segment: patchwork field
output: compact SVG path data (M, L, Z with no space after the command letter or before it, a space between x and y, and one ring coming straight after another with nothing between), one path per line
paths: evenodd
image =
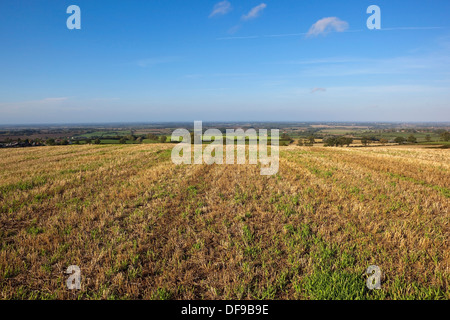
M0 149L0 299L411 299L450 299L450 150L397 147L357 148L288 147L280 148L280 170L276 176L261 176L258 167L253 165L174 166L170 159L172 144L90 145L11 149ZM381 290L370 291L366 287L366 269L371 265L378 265L383 273ZM82 289L70 291L66 287L66 267L77 264L81 269Z

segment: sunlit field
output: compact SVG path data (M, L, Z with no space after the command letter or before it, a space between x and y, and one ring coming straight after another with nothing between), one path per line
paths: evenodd
M89 145L10 149L0 149L0 299L411 299L450 299L450 201L450 151L443 149L380 147L356 148L280 147L280 167L277 176L261 176L257 165L174 165L171 160L171 144L142 144L138 145ZM378 265L383 274L380 290L367 290L365 273L369 265ZM81 290L67 290L65 269L72 264L81 268Z

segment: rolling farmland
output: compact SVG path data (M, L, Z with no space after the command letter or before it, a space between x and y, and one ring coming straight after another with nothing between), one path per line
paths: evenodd
M171 144L143 144L139 145L81 145L0 150L0 299L409 299L450 299L450 182L450 150L407 147L330 148L289 146L280 149L280 168L277 176L261 176L256 165L174 165L171 160ZM81 267L82 290L67 291L65 270L70 264ZM383 273L381 290L370 291L366 287L366 270L369 265L378 265Z

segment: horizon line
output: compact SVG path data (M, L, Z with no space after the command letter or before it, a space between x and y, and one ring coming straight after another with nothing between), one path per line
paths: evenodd
M390 121L386 120L380 121L373 121L361 120L355 121L347 120L343 121L333 120L322 120L324 121L316 120L278 120L280 121L272 120L206 120L208 121L196 120L191 121L183 120L177 121L148 121L144 122L140 121L124 121L102 122L81 122L65 123L61 122L47 123L26 123L4 124L0 124L0 127L14 127L37 126L76 126L85 125L89 126L102 125L138 125L161 124L193 123L196 121L201 121L205 123L227 124L230 123L286 123L325 124L329 123L340 124L439 124L450 125L450 121L394 121L396 120Z

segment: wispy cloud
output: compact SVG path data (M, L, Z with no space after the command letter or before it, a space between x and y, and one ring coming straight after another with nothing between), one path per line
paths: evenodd
M23 105L27 104L40 105L54 105L69 100L69 97L48 97L50 98L45 98L38 100L31 100L18 102L4 103L0 103L0 105L7 106Z
M342 32L347 30L349 26L348 23L336 17L328 17L319 20L315 23L314 23L310 29L307 34L308 37L317 36L321 34L328 34L328 33L333 31L338 32Z
M322 92L326 92L326 88L325 88L315 87L317 88L313 88L311 91L311 93Z
M330 88L330 93L332 92L337 94L340 93L347 94L353 92L361 93L366 94L372 94L379 95L382 93L400 94L409 93L413 94L424 93L443 93L447 95L449 92L447 87L441 86L436 86L416 84L399 84L395 85L384 85L362 86L350 86L334 87Z
M20 101L5 103L0 103L0 111L3 115L7 115L18 114L16 115L25 114L33 114L38 110L41 112L50 112L64 109L65 110L71 107L68 104L70 100L69 97L50 97L37 100Z
M217 15L224 15L228 13L232 10L232 7L230 2L225 0L216 4L213 9L213 10L209 16L209 18L211 18Z
M286 64L296 64L302 67L300 73L302 76L319 77L337 77L352 76L375 75L413 75L438 74L442 75L449 70L450 58L447 54L436 53L419 56L403 56L388 58L377 59L369 58L337 58L310 60L286 62Z
M368 59L367 58L345 57L329 57L327 58L314 59L296 60L289 60L285 61L275 62L275 64L300 65L309 65L330 64L351 63L368 61Z
M443 27L393 27L389 28L381 28L380 31L394 31L401 30L403 31L408 30L428 30L443 29Z
M218 40L230 40L247 39L254 39L262 37L260 36L231 36L229 37L222 37L215 39ZM233 31L238 31L233 28L229 30L229 33L233 33Z
M274 34L263 35L243 36L238 36L220 37L215 40L235 40L246 39L269 38L293 37L310 36L310 35L311 29L309 32L301 33L296 33ZM394 27L390 28L383 28L376 31L404 31L425 30L431 30L444 29L444 27ZM352 33L361 32L367 31L365 29L361 29L351 30L346 29L338 32ZM235 26L236 30L231 28L230 31L236 31L240 26ZM329 30L325 32L329 32ZM228 32L233 33L235 32Z
M299 36L303 36L307 34L305 33L291 33L287 34L278 34L264 35L264 37L272 38L285 37Z
M229 34L233 34L237 32L242 26L241 22L240 24L238 24L230 28L228 31Z
M256 73L213 73L211 74L188 74L184 76L184 78L191 79L211 78L242 78L247 77L258 76L258 74Z
M265 3L261 3L260 5L254 7L250 10L248 14L244 15L243 15L241 19L244 21L247 21L258 17L267 6Z

